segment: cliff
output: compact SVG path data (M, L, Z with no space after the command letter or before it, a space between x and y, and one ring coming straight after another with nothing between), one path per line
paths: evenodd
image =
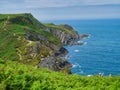
M45 24L41 23L30 14L26 13L24 14L0 14L0 56L3 60L8 60L17 61L21 63L28 64L30 64L36 67L48 68L52 70L59 71L64 71L68 70L71 66L71 64L67 61L65 57L68 52L63 46L66 45L72 45L76 43L80 38L80 37L78 34L71 26L67 25L63 25Z
M73 45L79 40L80 36L81 35L77 35L79 34L70 26L66 24L64 25L58 25L50 24L46 24L44 25L50 29L45 30L51 33L55 36L59 38L64 45Z

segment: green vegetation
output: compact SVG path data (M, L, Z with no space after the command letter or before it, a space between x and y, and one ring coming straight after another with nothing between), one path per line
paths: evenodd
M24 65L17 62L11 61L6 61L6 62L0 59L0 90L120 90L120 76L110 77L112 78L107 77L103 77L95 76L89 77L76 75L72 75L64 74L47 70L48 69L38 69L32 66L28 65Z
M30 14L0 14L0 44L1 42L0 47L0 58L5 59L3 60L7 60L9 59L14 61L18 60L19 62L20 58L22 58L22 62L24 63L28 63L28 62L25 61L28 59L30 52L26 51L25 49L29 47L34 48L35 45L37 45L36 41L33 41L31 45L29 45L29 41L25 38L26 32L26 31L33 32L37 33L44 36L48 41L50 43L52 43L56 45L61 47L62 45L61 41L50 33L44 30L44 28L47 28L42 24ZM32 65L34 65L39 62L38 57L40 60L40 56L36 56L36 58L30 58L35 60L31 60L34 61L29 63L33 63L35 63ZM45 55L50 53L48 52L51 50L46 49L44 49L48 51L45 52L45 51L42 52L42 48L39 52L40 53L46 54L43 56L47 56ZM44 42L44 47L46 46ZM43 42L45 41L40 41Z
M75 75L69 75L65 73L69 71L68 70L67 67L60 71L64 73L56 72L55 72L45 69L38 69L34 67L32 66L34 66L40 62L41 58L43 58L50 54L55 52L53 48L54 46L55 45L60 47L63 45L62 44L59 39L55 37L52 33L45 31L46 28L54 28L55 30L59 30L58 29L70 34L76 33L63 27L59 25L47 24L42 24L37 20L30 14L0 14L0 90L120 90L120 76L108 77L104 77L94 76L90 77ZM40 45L35 39L36 39L36 34L42 35L41 36L41 37L45 37L45 41L44 39L40 41ZM35 34L32 38L32 35L29 40L25 38L27 30L31 33ZM46 44L46 39L49 43L49 48ZM22 64L24 63L28 65L26 65Z
M74 30L69 30L65 28L61 25L55 25L51 23L45 23L44 25L49 28L54 28L54 29L63 31L67 33L75 35L73 34L75 34Z
M26 30L27 30L31 31L36 32L45 36L48 40L49 41L55 44L60 45L61 45L61 44L60 40L53 36L51 33L47 32L44 30L42 29L47 28L42 24L30 14L0 14L0 26L3 28L0 28L1 30L4 29L10 31L11 33L18 34L25 34Z
M1 42L0 47L0 57L1 57L5 60L9 59L13 60L17 60L18 59L18 55L16 55L16 50L15 46L17 41L16 40L13 35L12 37L12 34L7 32L8 31L0 31L0 44Z

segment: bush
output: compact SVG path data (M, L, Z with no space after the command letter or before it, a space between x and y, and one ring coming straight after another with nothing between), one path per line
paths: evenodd
M4 61L0 59L0 90L119 90L120 88L120 76L115 76L111 78L107 77L102 77L94 76L90 77L75 75L69 75L56 72L50 71L51 70L41 69L37 69L31 66L21 64L13 61L9 61L5 62Z

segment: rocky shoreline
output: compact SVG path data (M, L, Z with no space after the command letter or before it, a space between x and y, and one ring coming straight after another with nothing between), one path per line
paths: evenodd
M26 38L29 40L34 41L38 40L38 42L37 46L33 46L38 48L35 49L38 50L40 49L41 40L45 42L46 47L51 48L49 49L55 50L55 52L47 55L47 56L41 58L40 62L35 66L38 68L47 68L54 71L60 71L64 72L71 73L70 69L72 66L72 64L67 61L66 55L69 53L67 49L64 48L64 46L80 45L82 45L86 42L78 42L78 41L88 37L90 36L87 34L81 34L79 35L77 31L73 31L75 30L70 26L66 24L64 25L60 25L63 27L69 30L71 30L75 33L74 34L70 34L55 28L45 28L44 26L44 30L51 33L61 41L62 45L63 46L58 46L54 44L50 43L49 42L46 38L47 37L45 37L40 34L34 32L30 32L28 29L26 33ZM33 52L37 54L39 53L35 52ZM55 25L54 23L53 25ZM32 40L31 38L32 36ZM34 49L33 51L35 51Z
M41 62L36 66L39 68L46 68L56 71L61 71L65 70L65 73L67 70L67 73L71 74L71 71L70 70L72 66L72 64L67 61L66 55L69 53L67 49L64 48L64 45L70 46L75 45L82 45L86 42L78 42L78 41L83 39L89 37L89 34L80 34L79 36L78 32L75 31L75 34L73 35L68 34L63 32L59 30L53 29L55 28L49 28L51 29L47 29L49 33L50 32L54 34L54 36L58 37L61 41L63 45L62 46L62 47L53 54L51 55L46 56L48 57L43 58ZM72 30L74 29L70 26L66 24L65 25L61 25L70 30Z

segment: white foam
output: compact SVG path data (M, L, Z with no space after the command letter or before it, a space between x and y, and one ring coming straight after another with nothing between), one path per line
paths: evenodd
M79 50L74 50L74 52L79 52Z
M84 42L84 45L88 44L86 43L88 42Z
M87 75L87 77L90 77L94 75L89 74L91 75Z
M72 68L73 68L77 67L77 64L72 64Z
M71 67L75 68L76 67L81 68L81 66L77 63L71 65L73 66Z
M70 56L65 56L66 61L67 60L70 59Z
M81 71L78 73L83 74L84 73L83 70L79 70Z
M76 41L79 43L81 43L81 40L78 40L80 41Z

